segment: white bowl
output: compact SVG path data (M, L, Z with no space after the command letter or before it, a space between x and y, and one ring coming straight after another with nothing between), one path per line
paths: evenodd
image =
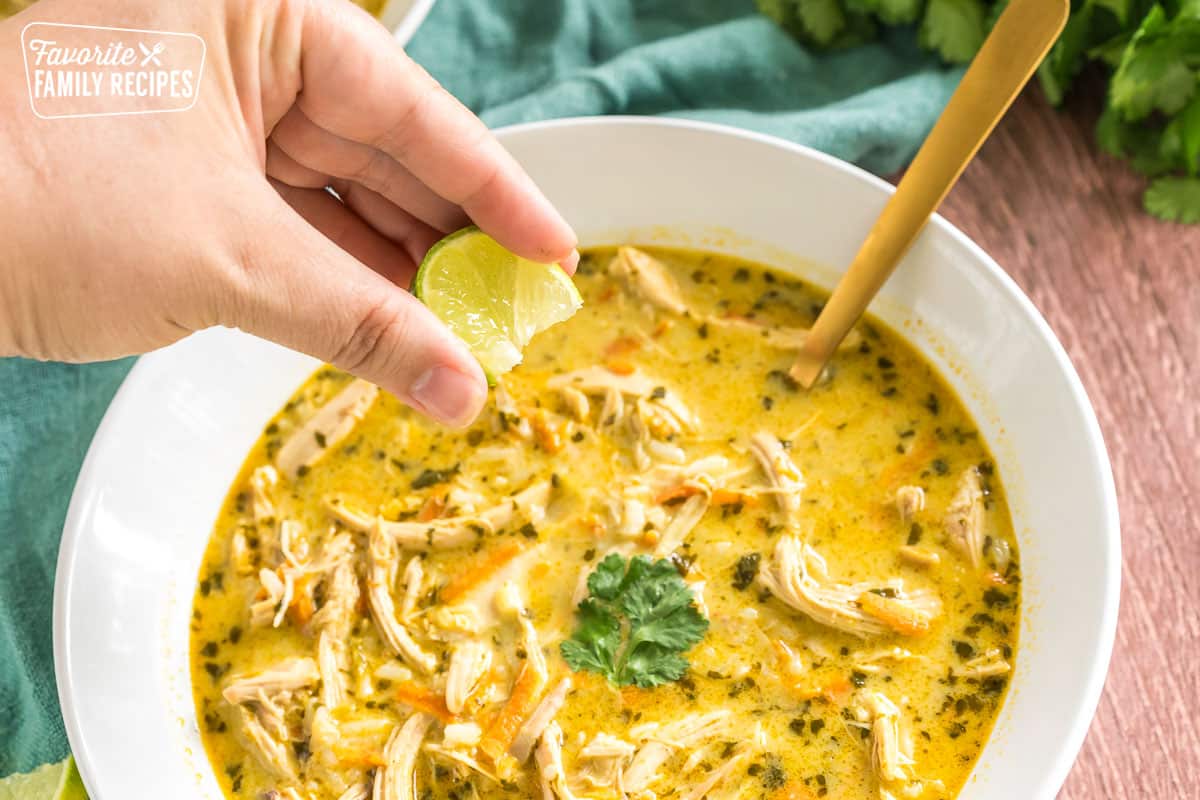
M93 442L76 486L61 545L54 610L56 672L66 727L82 776L94 799L221 797L198 736L187 667L188 619L201 556L223 496L262 426L314 366L314 361L238 332L212 329L141 360L121 387ZM932 222L873 308L934 361L963 397L992 448L1012 505L1021 549L1025 598L1020 649L1010 695L962 798L968 800L1052 799L1065 777L1088 727L1102 686L1114 636L1119 589L1119 530L1112 476L1096 419L1067 356L1031 303L989 257L940 217ZM700 123L607 117L536 124L501 131L500 137L590 244L631 241L707 247L759 258L830 286L849 259L891 190L885 183L834 159L775 139Z

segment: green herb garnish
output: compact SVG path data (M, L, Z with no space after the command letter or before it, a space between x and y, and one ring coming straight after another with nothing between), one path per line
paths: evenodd
M1049 102L1060 105L1080 76L1093 64L1107 75L1107 102L1095 133L1102 148L1116 156L1129 159L1133 168L1152 179L1142 201L1147 211L1161 219L1200 224L1200 0L1073 0L1071 15L1063 33L1038 70L1038 79ZM919 45L950 63L965 63L972 59L1009 0L756 0L758 7L804 44L821 48L843 47L880 37L886 29L900 25L915 27Z
M578 626L572 637L559 646L563 657L573 670L598 672L617 686L632 685L647 688L679 680L687 671L688 663L683 654L703 638L710 622L696 608L692 591L682 579L676 567L667 560L652 561L648 556L637 556L628 561L617 553L603 559L588 579L589 596L580 603L577 610Z

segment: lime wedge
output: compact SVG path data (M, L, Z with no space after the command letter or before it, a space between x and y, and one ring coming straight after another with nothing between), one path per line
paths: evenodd
M413 282L413 293L465 343L481 365L490 384L521 362L523 349L537 333L571 317L582 306L582 299L575 285L559 266L542 264L516 256L474 226L449 235L434 245L425 256Z
M29 773L11 775L0 780L0 800L87 800L88 796L79 775L72 757L68 756L63 762L45 765Z

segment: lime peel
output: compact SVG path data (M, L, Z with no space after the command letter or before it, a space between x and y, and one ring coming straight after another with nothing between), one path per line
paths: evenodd
M10 775L0 780L0 800L88 800L87 794L72 757L68 756L64 761L44 765L28 773Z

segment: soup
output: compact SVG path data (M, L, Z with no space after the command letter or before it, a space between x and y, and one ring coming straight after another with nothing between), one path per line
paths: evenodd
M267 426L229 493L203 561L192 622L192 677L202 736L219 782L230 798L549 798L950 798L958 793L988 737L1004 697L1017 643L1020 592L1016 546L1004 493L985 444L955 394L904 340L872 318L860 323L817 388L804 392L786 372L823 299L810 285L756 264L701 252L623 248L585 252L576 281L586 302L577 316L535 337L521 366L500 380L481 418L463 432L437 427L377 389L328 367L315 373Z

